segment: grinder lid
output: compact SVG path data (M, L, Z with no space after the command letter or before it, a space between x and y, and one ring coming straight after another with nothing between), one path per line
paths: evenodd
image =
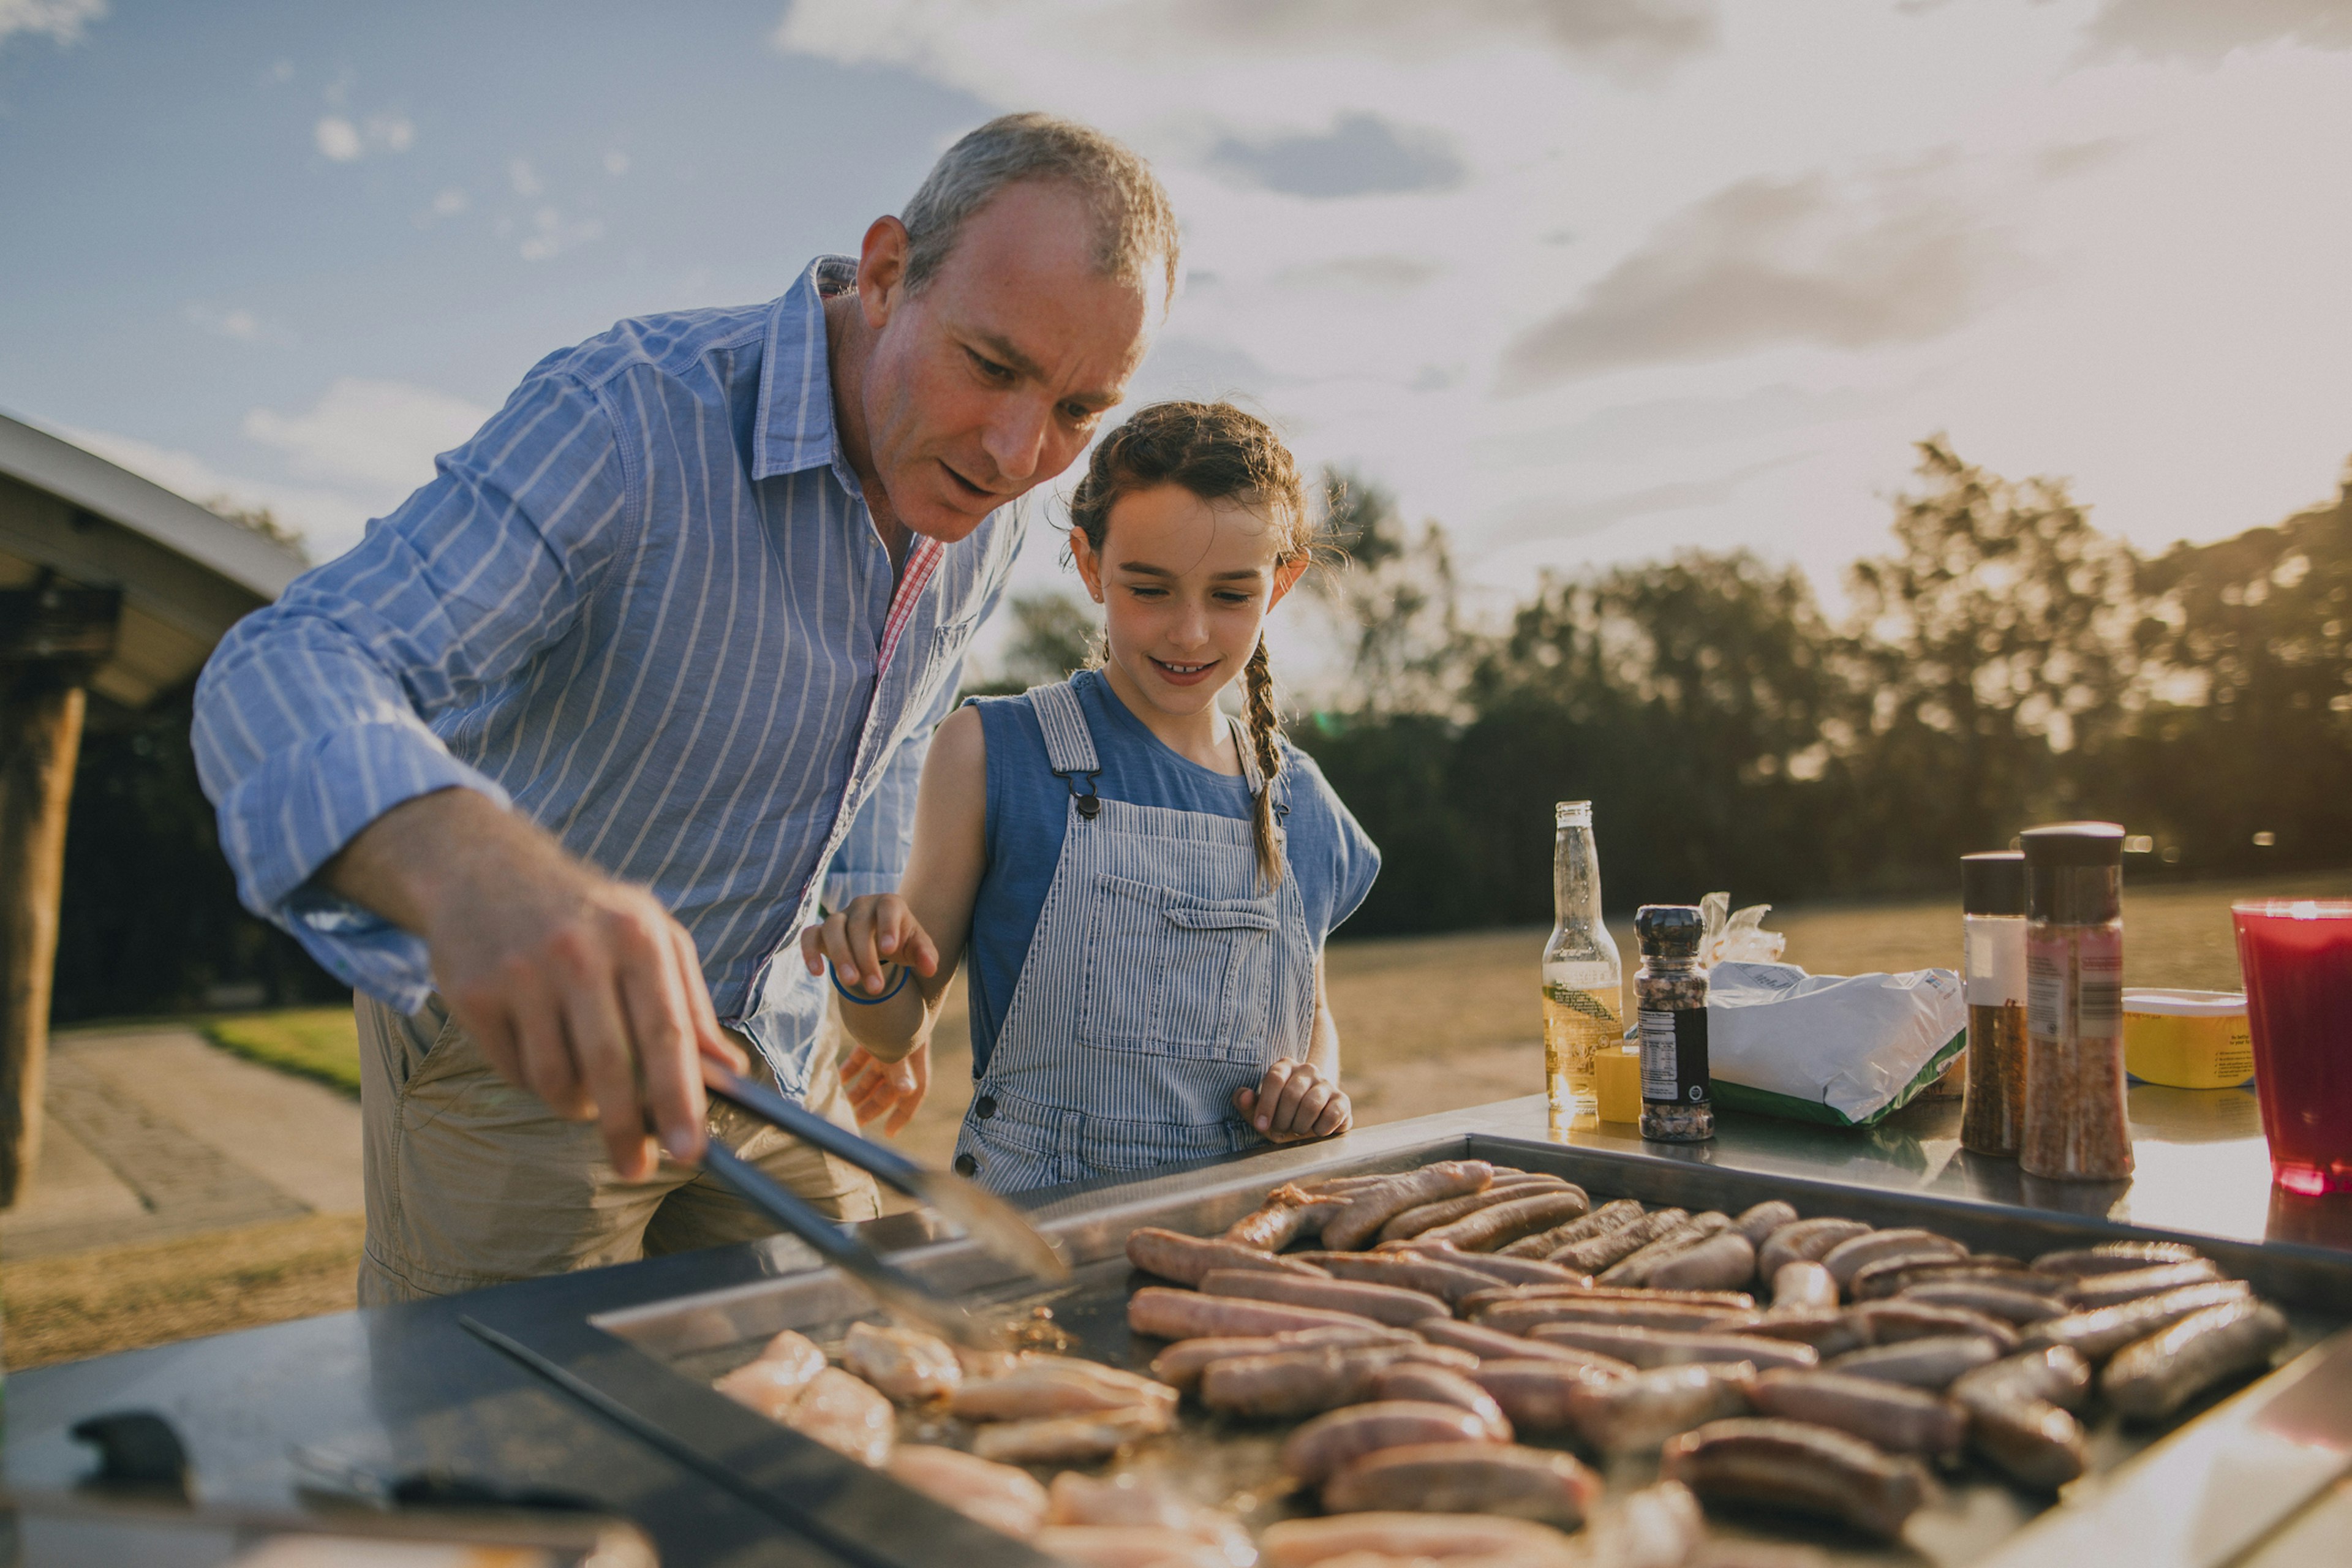
M2025 856L2021 850L1974 853L1961 858L1964 912L1969 915L2021 917L2027 913Z

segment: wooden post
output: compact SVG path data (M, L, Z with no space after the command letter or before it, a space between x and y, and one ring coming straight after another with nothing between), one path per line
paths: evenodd
M0 1210L14 1205L30 1182L39 1152L48 1025L68 813L86 704L82 680L111 647L119 595L46 586L30 591L0 594Z

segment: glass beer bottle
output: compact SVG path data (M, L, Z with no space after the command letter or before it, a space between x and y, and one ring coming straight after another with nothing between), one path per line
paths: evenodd
M1597 1127L1595 1051L1617 1048L1622 1039L1622 966L1618 950L1603 921L1599 869L1589 801L1559 802L1556 809L1555 881L1556 924L1544 951L1541 965L1548 1093L1552 1131Z

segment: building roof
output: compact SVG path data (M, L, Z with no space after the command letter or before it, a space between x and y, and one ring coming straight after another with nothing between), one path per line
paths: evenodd
M121 589L124 599L114 653L90 679L93 690L125 706L140 707L194 676L222 635L236 619L275 598L306 564L295 552L44 430L0 414L0 587L24 585L46 570L83 587Z

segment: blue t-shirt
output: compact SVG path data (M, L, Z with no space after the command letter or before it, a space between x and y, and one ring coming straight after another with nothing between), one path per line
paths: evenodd
M974 1076L983 1071L1004 1019L1061 857L1071 791L1052 771L1039 721L1026 697L974 700L983 725L986 756L985 867L973 908L967 971ZM1097 671L1085 670L1072 678L1102 770L1094 785L1102 798L1248 820L1255 804L1244 777L1224 775L1177 754L1132 713ZM1313 947L1319 952L1328 934L1359 908L1379 871L1380 853L1308 756L1284 741L1282 785L1288 791L1287 875L1297 877Z

